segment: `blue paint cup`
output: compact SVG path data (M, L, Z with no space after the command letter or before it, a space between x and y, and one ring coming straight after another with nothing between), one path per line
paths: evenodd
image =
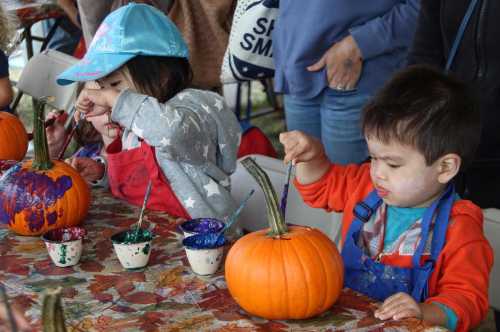
M183 234L185 238L196 234L213 233L218 233L225 227L225 223L219 219L211 218L196 218L198 219L193 219L183 222L179 227Z
M185 249L187 258L194 273L201 275L211 275L217 271L223 259L223 253L226 242L225 238L222 236L219 237L219 233L205 233L201 234L197 234L187 237L182 241Z

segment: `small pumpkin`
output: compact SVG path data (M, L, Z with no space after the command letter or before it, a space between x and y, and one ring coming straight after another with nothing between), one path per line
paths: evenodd
M14 160L21 161L24 157L27 151L28 145L28 135L22 122L15 116L9 113L0 111L0 160Z
M36 236L54 228L78 225L85 219L90 203L90 191L87 184L77 171L67 164L60 161L51 161L49 157L45 128L43 121L43 103L39 103L35 108L34 127L34 144L35 156L34 160L16 164L7 170L0 179L0 222L8 225L11 230L20 235Z
M225 264L225 277L230 293L238 304L249 313L268 319L306 319L322 313L331 307L340 295L343 285L344 269L342 259L334 243L319 230L301 226L287 226L279 209L276 194L267 175L253 159L247 157L241 163L257 181L265 193L270 229L262 230L248 234L241 238L233 245L228 253Z

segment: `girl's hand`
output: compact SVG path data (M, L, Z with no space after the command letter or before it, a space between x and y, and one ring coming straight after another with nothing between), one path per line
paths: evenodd
M306 162L325 157L324 149L322 144L319 140L300 131L291 131L289 132L285 132L280 134L279 138L285 149L285 153L284 162L287 163L291 161L295 164L301 162Z
M52 124L46 127L47 142L48 144L49 154L52 159L56 159L63 146L67 136L64 128L64 124L67 118L67 114L63 112L51 111L46 117L45 122L52 121Z
M398 320L404 318L410 317L414 317L419 319L423 319L423 314L421 306L408 294L401 292L393 295L386 299L383 303L380 308L375 311L374 314L375 318L383 320L391 319Z
M67 161L71 166L77 170L84 179L88 182L94 182L99 180L103 178L105 170L104 164L90 158L82 157L74 157Z
M112 109L115 104L117 99L120 92L119 90L112 88L106 88L97 90L95 89L88 89L86 88L80 93L77 104L77 108L78 112L84 113L88 117L96 116L101 115L107 112Z

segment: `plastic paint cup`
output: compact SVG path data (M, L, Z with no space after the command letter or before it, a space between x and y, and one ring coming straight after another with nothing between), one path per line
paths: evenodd
M201 275L209 275L215 273L218 269L223 258L223 250L226 243L224 236L219 237L219 233L206 233L204 234L198 234L187 237L183 240L183 243L189 263L194 273Z
M57 228L49 231L42 235L42 238L47 248L50 257L54 264L59 267L66 267L75 265L79 262L82 252L83 246L82 241L86 233L85 229L81 227L65 227L61 228Z
M145 267L147 265L151 251L151 243L154 235L148 230L139 230L137 238L135 238L136 229L130 229L132 230L123 231L113 235L111 238L115 252L123 268L128 269L137 269Z
M211 218L196 218L198 219L193 219L183 222L179 227L183 233L185 238L196 234L211 233L218 233L225 227L225 223L219 219Z

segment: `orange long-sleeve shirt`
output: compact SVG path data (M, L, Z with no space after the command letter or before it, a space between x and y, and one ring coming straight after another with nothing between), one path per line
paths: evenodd
M470 201L464 200L458 200L453 205L446 237L446 242L439 256L432 274L429 280L429 296L425 302L439 302L451 308L458 317L457 331L467 331L481 322L485 317L489 306L488 297L489 276L493 262L493 251L483 233L483 215L481 209ZM342 225L342 242L344 241L348 230L354 218L353 211L356 204L364 199L374 189L369 172L369 164L343 166L333 165L323 177L314 183L302 185L295 179L295 184L306 203L312 207L321 208L330 211L343 212ZM399 256L398 253L382 257L381 263L402 267L412 267L411 256Z

